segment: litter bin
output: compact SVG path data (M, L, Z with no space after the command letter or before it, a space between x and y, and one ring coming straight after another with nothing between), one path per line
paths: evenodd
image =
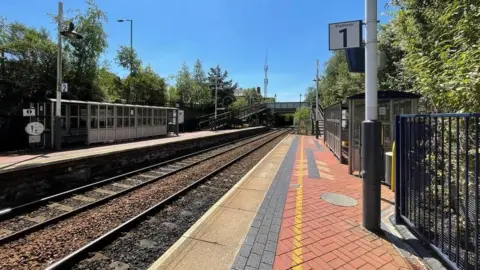
M388 185L389 187L391 184L390 182L392 170L392 163L393 153L391 152L386 152L385 155L385 168L384 183Z

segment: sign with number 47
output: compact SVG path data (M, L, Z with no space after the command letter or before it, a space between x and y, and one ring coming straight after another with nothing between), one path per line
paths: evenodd
M345 49L362 47L362 20L353 21L336 23L329 24L329 50L338 50Z

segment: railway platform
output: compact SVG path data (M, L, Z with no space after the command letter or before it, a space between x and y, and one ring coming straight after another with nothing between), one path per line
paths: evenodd
M38 154L0 154L0 174L11 171L41 166L69 161L73 161L79 159L86 159L94 157L128 151L130 150L143 149L158 146L164 144L175 143L189 140L193 140L201 138L205 138L238 132L253 129L257 129L262 127L252 127L252 128L210 131L202 131L187 133L181 133L177 136L170 136L146 140L118 143L106 145L95 145L84 148L71 150L60 151L58 152L51 150Z
M57 152L47 152L35 155L0 156L0 209L13 207L36 200L106 178L136 170L140 168L207 148L266 132L270 129L261 126L248 128L216 131L205 131L181 134L174 137L166 137L148 140L109 145L93 146L87 148Z
M374 235L361 227L362 211L362 183L361 179L348 173L347 166L340 164L331 152L324 146L322 141L308 136L289 135L280 143L208 211L168 250L155 263L150 266L149 270L171 269L424 269L421 260L406 250L399 240L400 236L389 222L389 218L393 213L394 193L382 185L382 232Z

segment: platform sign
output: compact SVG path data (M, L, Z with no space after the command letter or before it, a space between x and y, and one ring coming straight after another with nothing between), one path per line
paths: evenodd
M61 92L68 92L68 83L62 83L61 86Z
M29 143L40 143L41 141L41 137L40 135L36 135L34 136L29 136Z
M362 23L361 19L356 21L343 22L337 23L333 23L329 24L329 50L339 50L353 48L357 48L362 47Z
M32 123L28 123L25 128L26 133L33 136L41 135L44 131L44 126L42 123L38 122L30 122Z
M179 124L183 124L184 122L184 110L178 110L178 120Z
M36 116L35 115L35 110L33 109L23 109L23 116L28 117Z

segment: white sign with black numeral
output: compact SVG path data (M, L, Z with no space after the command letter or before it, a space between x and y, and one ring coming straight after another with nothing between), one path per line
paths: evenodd
M362 47L362 20L353 21L336 23L329 24L329 50L338 50L345 49Z
M33 109L23 109L23 116L30 117L35 116L35 110Z

